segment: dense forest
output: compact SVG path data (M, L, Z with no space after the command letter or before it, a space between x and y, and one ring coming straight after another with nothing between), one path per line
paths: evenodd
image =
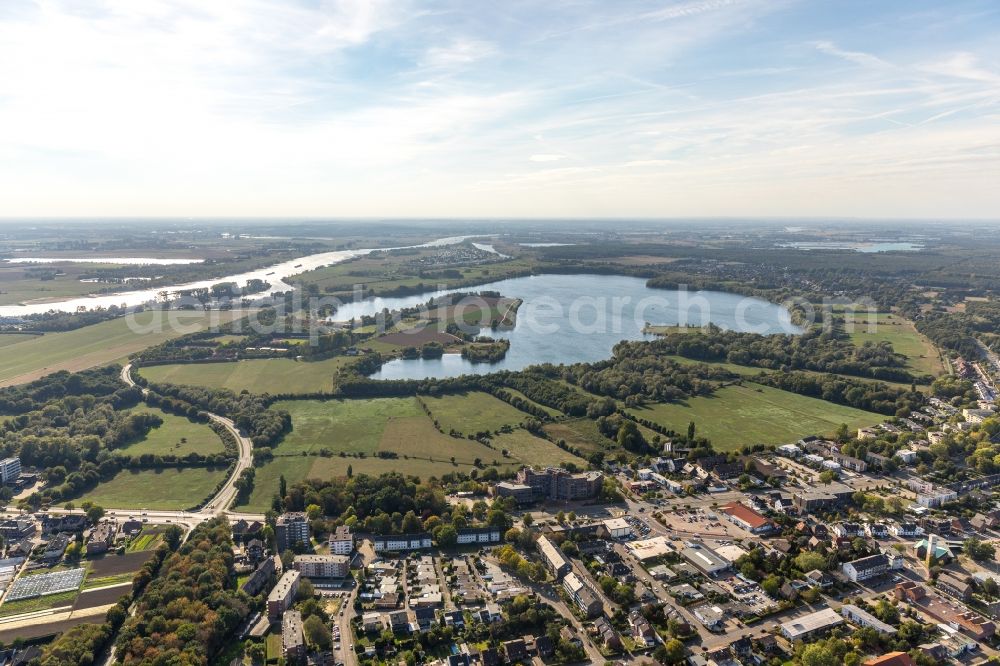
M230 528L225 518L215 518L197 526L191 533L187 541L165 559L159 573L150 583L138 602L133 616L125 623L116 640L117 658L127 666L162 664L181 664L206 665L212 662L248 614L248 599L236 589Z

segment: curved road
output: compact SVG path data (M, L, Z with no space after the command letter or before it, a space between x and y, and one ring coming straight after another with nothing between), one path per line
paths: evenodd
M235 485L241 473L253 464L252 443L250 439L243 436L232 420L209 412L205 412L211 420L224 426L235 438L238 448L238 458L231 474L222 488L212 498L208 500L199 512L186 514L190 516L201 516L203 520L225 512L228 507L236 497L237 493ZM137 386L131 376L132 363L126 363L122 370L121 378L124 383L131 387ZM148 389L142 388L143 395L148 394Z

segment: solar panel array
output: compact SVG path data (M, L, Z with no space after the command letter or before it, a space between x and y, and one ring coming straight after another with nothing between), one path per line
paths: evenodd
M7 601L38 597L78 589L83 581L86 571L83 567L44 574L33 575L19 578L14 583L7 597Z

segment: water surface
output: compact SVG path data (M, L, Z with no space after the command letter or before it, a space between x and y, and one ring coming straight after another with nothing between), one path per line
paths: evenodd
M622 340L652 339L642 331L647 322L656 325L686 324L700 326L710 322L727 329L762 333L801 333L801 329L793 324L786 308L761 300L723 292L663 290L646 288L644 279L622 276L549 274L508 279L481 285L471 289L447 290L400 298L378 298L346 305L334 317L340 320L420 305L432 297L460 291L496 291L505 297L523 299L514 329L482 332L493 337L510 339L511 345L505 358L496 364L470 363L457 354L446 354L442 359L392 360L370 377L377 379L413 379L449 377L472 373L483 374L500 370L519 370L534 364L592 362L609 358L614 345Z

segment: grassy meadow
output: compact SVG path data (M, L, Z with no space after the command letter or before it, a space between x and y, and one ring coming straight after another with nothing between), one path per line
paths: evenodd
M444 432L449 432L453 429L461 434L473 434L484 431L493 432L506 425L515 426L526 420L529 416L505 402L487 393L481 392L470 392L459 394L452 394L441 396L423 396L419 398L427 407Z
M162 425L151 430L144 439L129 444L117 450L128 455L136 456L149 453L156 455L172 454L178 456L183 456L193 452L205 455L224 452L224 447L221 439L208 424L194 422L184 417L167 413L157 408L144 405L140 405L128 411L139 413L153 413L163 419Z
M690 421L695 422L698 435L708 437L718 450L734 450L746 444L779 444L793 442L806 435L833 433L842 422L852 429L877 423L884 419L882 415L751 383L741 386L728 386L717 390L714 395L689 399L686 403L668 404L653 404L640 408L630 408L628 412L682 433Z
M226 468L211 469L193 468L131 471L123 470L110 480L100 484L81 498L102 506L129 509L142 509L184 510L192 507L209 497L226 475Z
M214 388L223 388L238 392L245 390L255 393L281 394L327 392L333 390L333 375L354 358L340 356L318 361L300 361L285 358L267 359L252 359L221 363L179 364L152 366L140 369L140 374L153 382L164 382Z
M887 313L877 313L873 318L863 313L852 317L846 314L845 325L853 329L849 334L853 343L860 346L866 342L877 342L887 341L892 344L894 350L907 357L908 367L913 372L930 374L937 376L944 372L944 367L939 353L932 343L916 330L912 322L895 314Z
M135 315L134 321L140 327L137 333L129 325L129 318L119 318L70 331L34 336L5 345L0 360L0 387L28 382L60 370L79 371L116 362L123 362L132 354L187 333L204 329L214 324L228 321L242 315L237 311L214 311L209 313L192 311L172 312L149 311ZM183 326L171 327L172 317Z

